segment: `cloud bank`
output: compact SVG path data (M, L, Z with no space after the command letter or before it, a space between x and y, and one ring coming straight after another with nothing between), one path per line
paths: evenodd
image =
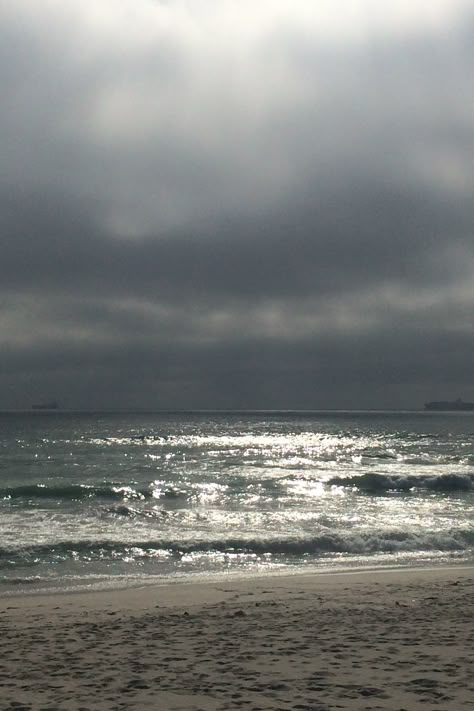
M111 1L40 0L33 9L27 0L6 1L0 10L0 69L4 90L0 118L3 152L0 179L1 258L0 262L1 350L0 396L3 407L28 407L33 400L57 398L66 407L224 408L415 407L431 397L474 397L472 382L474 241L474 100L470 68L474 58L474 14L471 3L452 0L412 3L398 0L386 8L374 1L319 2Z

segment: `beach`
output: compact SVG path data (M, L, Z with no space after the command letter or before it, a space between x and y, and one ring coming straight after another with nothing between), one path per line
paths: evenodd
M474 708L473 644L474 570L468 567L430 569L408 569L227 579L193 583L185 582L116 591L3 597L0 601L0 708L45 710L140 709L156 708L166 711L296 709L304 710L367 709L460 711Z

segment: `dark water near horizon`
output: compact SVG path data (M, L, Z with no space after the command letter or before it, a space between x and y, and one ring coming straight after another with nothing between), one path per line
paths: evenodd
M0 594L23 591L117 587L182 577L229 574L250 575L269 572L411 565L435 565L472 562L474 545L474 413L353 412L165 413L83 413L37 412L0 414Z

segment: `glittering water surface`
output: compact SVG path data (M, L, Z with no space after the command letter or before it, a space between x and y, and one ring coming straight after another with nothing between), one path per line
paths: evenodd
M113 414L31 413L0 415L0 582L2 591L141 583L184 574L204 575L234 571L242 574L316 566L320 568L438 563L471 560L474 542L474 416L470 414L416 413L290 413Z

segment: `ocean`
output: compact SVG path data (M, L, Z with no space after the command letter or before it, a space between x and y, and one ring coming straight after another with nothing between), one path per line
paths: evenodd
M471 563L474 556L474 413L402 412L307 412L85 413L36 411L0 414L0 595L123 587L184 579L200 579L224 575L237 576L403 566L425 566Z

